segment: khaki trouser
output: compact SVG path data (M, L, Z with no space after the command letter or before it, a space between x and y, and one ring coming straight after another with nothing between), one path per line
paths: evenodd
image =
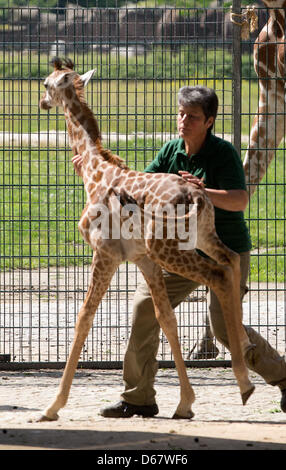
M136 290L133 307L133 319L131 333L124 361L123 375L125 390L121 397L126 402L137 405L150 405L155 403L154 381L158 366L156 358L158 352L160 327L155 317L152 299L147 284L142 282ZM286 362L270 344L252 328L244 326L252 344L256 345L255 349L250 350L245 358L248 368L261 375L268 384L277 385L282 389L286 388ZM193 291L200 285L175 274L164 272L164 276L169 297L173 308L179 304ZM228 341L222 312L217 298L211 290L208 295L208 310L211 329L216 338L228 348ZM250 254L246 252L240 254L241 260L241 301L247 290L246 285L248 274Z

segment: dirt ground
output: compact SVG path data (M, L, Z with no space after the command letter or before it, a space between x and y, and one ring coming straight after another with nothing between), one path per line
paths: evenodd
M57 370L0 371L0 450L99 450L110 451L146 450L150 451L219 450L286 450L286 415L280 411L280 390L267 384L256 374L250 373L256 389L246 406L242 406L238 389L231 368L219 368L197 369L188 369L188 375L196 394L196 401L193 407L196 416L191 420L175 420L171 419L179 399L179 389L176 371L172 369L160 369L157 376L156 385L159 414L153 418L105 419L98 414L99 409L119 400L123 387L121 370L79 370L75 376L69 400L65 408L59 412L60 418L55 422L36 422L41 412L55 396L62 372Z

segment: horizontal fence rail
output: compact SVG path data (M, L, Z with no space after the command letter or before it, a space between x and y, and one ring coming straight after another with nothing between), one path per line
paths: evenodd
M240 129L239 150L244 158L259 97L258 79L253 67L253 45L257 35L267 20L268 11L262 6L257 8L258 30L240 44L241 55L239 81L235 74L233 56L234 25L230 20L230 9L219 2L216 7L159 7L149 8L132 6L87 8L76 6L52 9L42 7L0 8L0 302L0 367L62 367L67 358L73 335L76 318L87 289L92 252L79 235L77 225L85 203L85 195L82 182L75 174L71 162L72 153L69 146L62 110L56 108L46 112L40 111L38 104L44 89L42 83L51 70L50 61L53 56L70 57L81 74L94 67L96 72L86 91L86 97L98 120L105 146L121 156L132 169L141 170L152 161L163 144L176 136L177 92L182 85L204 84L216 90L220 104L214 132L237 145L238 140L234 138L236 126ZM285 145L283 140L275 149L275 158L245 212L253 243L248 292L243 301L244 323L253 326L282 354L286 350L285 275L285 241L286 235L285 212ZM123 263L114 276L110 288L101 303L81 355L81 365L85 367L121 367L132 323L132 302L136 288L142 277L134 264ZM176 310L178 329L184 357L189 365L227 365L230 359L228 351L218 344L219 356L215 361L203 356L198 361L195 357L205 330L207 312L205 287L201 287L189 296ZM158 356L161 365L173 364L169 345L162 334ZM241 107L239 114L235 113L234 94L234 79L236 95Z

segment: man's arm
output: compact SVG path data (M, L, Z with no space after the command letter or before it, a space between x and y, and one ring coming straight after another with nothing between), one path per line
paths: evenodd
M239 189L226 190L222 190L210 189L206 188L205 190L212 202L215 207L229 211L245 211L248 203L248 195L247 191Z
M204 184L201 180L189 173L185 171L180 171L179 173L186 181L191 183L196 184L206 191L214 206L218 208L230 211L243 211L246 209L248 202L248 194L246 190L240 189L223 190L219 189L213 189L205 188Z

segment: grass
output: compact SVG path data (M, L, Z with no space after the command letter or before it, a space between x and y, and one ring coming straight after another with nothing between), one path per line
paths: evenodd
M76 65L76 70L81 73L91 68L96 68L94 78L88 89L88 101L98 117L102 132L130 133L135 132L157 132L173 130L176 111L177 91L184 84L202 84L216 89L221 103L220 110L224 112L224 119L220 115L217 124L217 132L231 132L232 124L231 106L232 94L232 55L228 50L209 46L208 48L190 43L182 46L175 52L160 46L152 46L151 50L134 57L123 56L117 52L113 53L86 52L82 54L69 54ZM39 111L38 103L43 90L42 81L51 72L50 57L46 54L40 54L36 52L13 51L0 52L0 112L5 118L0 123L0 131L13 132L34 132L52 130L63 130L65 125L58 111L54 110L49 113ZM259 89L255 80L249 82L249 78L255 78L251 56L245 53L242 57L243 70L242 75L245 79L242 92L244 112L255 112ZM244 133L248 134L249 123L246 116L242 124Z
M276 157L272 162L265 176L259 185L257 190L251 199L245 214L249 222L250 231L254 247L257 250L272 249L285 246L286 228L286 207L285 200L286 196L285 189L285 149L281 148L276 152Z
M87 100L97 117L102 133L114 133L127 135L140 132L148 133L175 132L176 127L177 99L177 94L179 87L184 84L175 80L166 82L158 81L105 81L93 80L86 92ZM25 81L9 80L0 84L0 114L4 117L0 122L0 132L15 133L32 133L58 131L65 131L65 124L62 109L53 109L49 112L39 110L38 104L44 89L40 81ZM189 85L202 84L216 89L220 104L219 113L216 123L216 133L231 134L233 125L232 118L232 85L231 80L216 80L211 79L198 81L188 80ZM244 81L242 85L242 134L248 135L252 119L256 109L258 100L258 90L257 83Z
M253 250L251 260L251 277L252 281L285 282L285 269L286 223L285 162L285 149L281 149L276 152L276 158L271 164L266 174L252 198L245 213L248 222L253 245Z
M58 265L63 266L90 263L91 252L82 240L77 228L77 224L84 206L85 196L81 180L75 175L70 161L71 153L66 149L53 150L28 150L16 151L7 156L7 152L0 154L0 222L2 221L0 232L0 269L33 268ZM251 280L256 281L283 282L285 270L285 201L285 180L284 153L281 149L277 154L277 160L273 162L259 188L251 200L246 215L252 239L254 253L251 259ZM113 150L119 153L128 163L131 168L142 170L154 157L161 145L160 141L137 139L119 143L119 149L114 143Z
M216 89L220 102L220 107L215 129L216 134L230 134L232 130L232 105L231 56L227 52L207 50L207 58L200 50L182 49L175 53L158 48L137 59L128 59L108 54L100 56L92 52L74 57L80 73L95 66L98 70L87 90L87 99L98 119L102 133L116 133L135 137L110 144L110 148L121 155L131 167L141 171L154 157L164 141L156 138L161 133L176 133L177 89L184 84L202 84ZM49 149L17 148L9 144L0 153L0 268L31 268L50 265L70 265L90 261L90 252L78 234L77 223L84 205L85 196L81 181L75 176L70 162L71 152L65 148ZM61 109L53 109L49 113L39 110L38 103L43 90L42 80L50 71L47 56L30 53L26 56L23 51L16 58L17 52L10 59L8 51L0 57L3 78L0 82L0 113L3 117L0 123L0 131L10 133L50 133L66 130ZM254 249L252 260L252 280L284 281L285 263L285 155L281 148L246 212ZM242 85L242 134L248 137L258 100L259 93L257 80L243 80ZM244 66L244 77L252 76L250 58L246 55L242 58ZM138 137L139 133L153 135L152 139ZM221 75L225 79L213 79ZM24 78L35 77L30 80Z
M6 155L0 171L0 218L3 222L0 233L0 266L5 266L11 268L33 268L38 266L74 264L76 256L83 256L85 251L78 234L76 219L79 219L83 201L82 189L77 182L70 166L68 166L62 155L58 158L57 152L40 152L25 150L17 158L16 153L9 162Z
M223 47L210 37L208 44L192 42L177 45L175 50L165 45L150 43L144 53L131 56L122 53L127 46L123 44L113 44L113 49L107 53L96 50L90 50L89 45L83 41L84 53L78 52L76 46L68 54L75 64L78 71L82 72L88 67L96 68L98 78L102 80L181 80L185 81L186 77L196 79L203 77L207 79L215 77L232 79L233 71L233 61L231 49L231 44L226 42ZM6 79L30 79L41 80L49 74L51 69L50 56L44 52L20 50L12 50L8 49L0 53L0 76ZM248 79L257 77L253 68L253 59L251 54L243 53L242 58L242 76Z
M71 152L64 150L51 150L26 150L9 152L2 150L0 154L0 269L27 268L35 268L40 266L57 265L62 266L90 262L90 250L83 242L77 228L78 221L85 203L85 195L81 180L75 175L70 160ZM135 151L135 142L129 143L127 151L123 150L122 155L127 158L132 168L143 169L147 162L153 160L154 152L152 148L153 142L149 142L146 149L142 140L136 144L141 150ZM126 144L122 143L121 148L125 149ZM135 165L135 153L137 153L137 161Z

